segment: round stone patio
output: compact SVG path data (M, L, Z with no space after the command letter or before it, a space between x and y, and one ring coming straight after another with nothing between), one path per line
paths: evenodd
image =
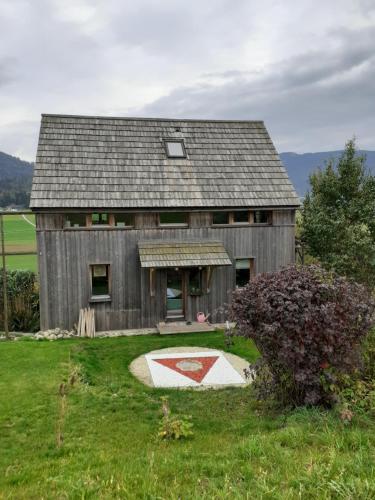
M176 388L194 388L198 389L217 388L222 388L230 386L243 387L251 383L251 378L246 380L244 370L249 370L249 362L233 354L219 350L199 347L175 347L152 351L133 360L129 367L132 374L144 384L151 387Z

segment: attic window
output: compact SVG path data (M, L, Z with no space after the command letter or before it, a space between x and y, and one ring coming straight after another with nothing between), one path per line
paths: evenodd
M184 212L163 212L159 214L159 225L162 226L178 226L187 227L188 225L188 214Z
M86 226L86 214L80 214L72 213L66 215L65 226L66 227L71 227L75 228L84 227Z
M249 212L247 211L234 211L233 214L233 223L236 224L248 224L249 222Z
M105 213L93 213L91 216L91 224L93 225L97 225L102 226L109 225L109 214Z
M115 213L114 216L115 226L118 227L133 227L134 225L134 214L128 213Z
M167 156L170 158L186 158L186 153L184 144L183 140L164 140Z
M272 224L272 211L258 210L254 212L254 223L257 224Z

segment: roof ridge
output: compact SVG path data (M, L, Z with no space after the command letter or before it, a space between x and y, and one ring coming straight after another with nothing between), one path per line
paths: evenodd
M41 116L44 117L75 118L90 119L119 120L153 121L158 122L160 121L171 122L185 122L226 123L264 123L264 120L255 120L233 119L210 119L188 118L171 118L143 117L121 116L109 116L87 115L61 114L55 113L42 113Z

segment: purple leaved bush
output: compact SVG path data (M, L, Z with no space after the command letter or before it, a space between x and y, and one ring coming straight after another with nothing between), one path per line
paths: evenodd
M238 335L253 339L273 379L274 384L287 389L289 403L296 405L306 404L315 405L320 404L329 405L333 403L331 393L326 387L334 383L338 374L350 373L360 366L360 347L362 341L374 323L375 303L369 291L363 286L328 272L317 266L293 266L277 272L258 275L245 287L237 290L233 293L229 311L229 318L237 323Z

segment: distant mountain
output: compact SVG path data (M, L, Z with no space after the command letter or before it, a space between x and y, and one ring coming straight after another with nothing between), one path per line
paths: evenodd
M28 207L31 187L31 183L33 172L33 164L19 159L19 158L0 152L0 207L6 207L14 205L24 207Z
M33 164L22 160L16 157L0 152L0 207L6 207L12 205L16 205L28 208L33 170ZM326 161L332 158L337 159L342 153L342 151L325 152L307 153L299 154L291 152L280 153L281 159L288 172L289 176L295 187L299 195L303 197L309 188L309 174L320 167L324 167ZM367 159L366 164L374 176L375 174L375 151L358 151L362 154L365 154Z
M320 152L297 154L298 153L289 152L281 153L280 156L283 163L288 172L289 176L295 187L299 195L303 197L309 189L309 176L314 170L325 166L325 162L331 158L339 158L343 151ZM359 151L359 154L366 154L366 164L374 176L375 174L375 151Z

